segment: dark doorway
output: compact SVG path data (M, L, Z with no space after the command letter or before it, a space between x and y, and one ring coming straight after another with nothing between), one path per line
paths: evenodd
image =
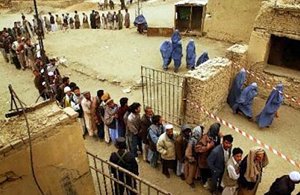
M280 37L273 35L271 35L271 40L269 56L268 60L268 64L273 65L279 66L296 70L300 70L300 41L298 40L291 39L286 37Z
M182 6L176 6L176 11L177 15L176 22L176 28L181 32L188 30L190 30L190 19L191 11L190 7Z
M192 30L201 31L202 17L203 11L203 7L201 6L202 7L198 6L194 6L196 7L192 7L192 17L191 28Z

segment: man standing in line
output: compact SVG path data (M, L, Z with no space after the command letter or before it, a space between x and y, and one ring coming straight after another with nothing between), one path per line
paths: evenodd
M126 150L126 142L124 137L120 137L116 139L116 143L115 145L118 150L117 152L113 152L110 157L109 161L119 166L136 175L139 175L138 165L134 157L131 153ZM114 178L137 190L136 187L136 183L134 179L129 175L119 170L112 167L111 168L111 173L113 174ZM114 194L117 195L123 195L124 193L124 186L119 184L116 182L114 182ZM135 195L137 194L127 188L126 190L128 195Z
M121 10L119 10L117 15L118 21L118 28L120 31L123 27L123 16L121 12Z
M139 141L140 138L139 138L138 134L140 130L141 124L140 116L141 106L139 103L136 102L129 106L129 110L130 114L128 115L127 124L127 135L129 139L129 143L130 145L131 151L136 159L137 162L139 162L138 158L137 149Z
M173 125L169 124L168 123L165 127L166 131L159 137L157 144L157 151L161 154L162 166L162 173L168 178L170 178L169 170L167 169L172 169L176 174L176 161L175 146L175 142L173 132Z
M227 161L225 169L222 180L222 187L224 188L222 192L222 195L236 195L237 193L238 183L237 185L237 180L239 177L239 165L242 159L242 157L243 151L239 148L234 148L232 152L232 157Z
M255 195L262 177L263 168L267 166L269 162L268 159L267 155L264 149L260 147L256 146L252 148L251 148L249 153L242 161L240 165L240 176L238 180L239 187L238 194L239 195Z
M79 13L78 15L77 11L75 11L75 17L74 15L75 25L75 29L79 29L80 27L80 22Z
M295 185L300 183L300 173L296 171L292 171L289 175L285 175L279 178L277 178L270 188L270 190L264 195L291 195L295 188Z
M51 31L54 32L56 31L55 20L54 16L50 13L52 12L49 12L50 18Z
M130 26L130 15L127 8L125 10L126 14L125 15L125 19L124 26L127 28L131 27Z
M181 131L180 134L176 137L175 142L175 148L177 163L177 168L176 175L181 177L181 179L185 179L184 174L184 169L185 153L192 130L191 129L189 126L190 125L184 125L181 127Z
M83 93L83 95L84 97L81 103L84 114L84 118L87 130L89 134L89 136L92 136L97 135L97 131L95 123L93 116L92 99L90 92L87 92Z
M83 28L89 28L88 18L86 14L84 12L83 14L83 20L82 24Z
M145 113L144 114L141 119L141 126L139 134L140 139L142 140L143 156L143 160L150 162L147 160L149 145L149 140L147 138L148 134L148 130L152 123L153 111L151 107L150 106L146 106L144 110Z
M151 167L155 168L157 167L157 163L159 156L159 154L157 150L157 142L160 136L164 131L162 123L163 120L161 116L159 115L154 115L152 119L152 125L149 127L148 132L149 148L148 159L150 162Z
M80 89L78 86L75 86L73 89L73 93L74 93L71 100L71 106L78 114L78 121L82 126L83 138L86 133L86 129L85 122L83 116L83 112L81 104L82 98L83 100L83 95L81 94Z
M95 16L95 12L93 9L90 15L90 25L92 29L96 29L96 23Z
M224 172L225 166L231 155L231 150L233 139L232 135L228 134L230 135L225 135L223 138L223 143L215 147L212 151L208 157L207 162L212 174L211 185L211 191L213 194L217 194L218 188L220 187L220 183Z
M61 16L60 18L58 14L56 14L56 20L55 18L56 22L57 26L58 26L58 30L62 30L62 21Z
M116 140L119 137L118 132L118 112L118 108L117 104L114 103L113 99L108 99L106 103L105 113L104 117L105 123L108 127L109 129L110 140L111 139L114 144Z

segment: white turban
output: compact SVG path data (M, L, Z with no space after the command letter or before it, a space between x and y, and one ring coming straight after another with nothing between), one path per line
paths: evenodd
M64 93L66 93L70 91L71 91L70 87L66 86L64 89Z
M289 178L294 182L299 182L300 180L300 173L296 171L291 171L293 172L289 173Z
M173 125L169 124L168 123L165 127L165 129L173 129Z

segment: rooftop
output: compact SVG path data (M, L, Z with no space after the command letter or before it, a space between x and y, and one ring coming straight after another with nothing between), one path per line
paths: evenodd
M54 102L50 102L46 103L43 103L32 106L33 111L27 113L27 117L29 124L31 135L33 138L42 132L49 131L50 129L58 124L77 116L77 113L70 108L62 109ZM25 142L28 138L27 129L25 119L23 115L12 118L8 118L10 119L0 121L0 151L8 146L14 147L14 144L21 142Z

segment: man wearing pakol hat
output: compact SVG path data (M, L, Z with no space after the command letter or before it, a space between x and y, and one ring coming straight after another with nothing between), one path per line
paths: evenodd
M297 171L293 171L288 174L290 175L285 175L281 177L276 179L274 183L271 185L270 190L264 195L291 195L295 188L295 184L299 184L300 182L300 173Z
M115 145L118 150L117 152L113 152L110 157L109 161L119 166L136 175L139 175L138 165L132 153L126 150L126 142L124 137L120 137L116 139L115 144ZM123 182L126 181L125 183L129 186L136 189L136 183L132 177L129 175L127 173L125 177L123 172L118 169L111 167L111 172L116 180ZM124 186L120 185L116 182L114 182L115 189L115 195L123 195L124 193ZM127 189L127 194L132 195L137 194Z
M162 134L160 136L157 143L157 150L160 154L161 155L162 167L162 173L168 178L170 178L169 170L167 169L172 169L176 174L176 161L175 146L175 142L173 132L173 125L169 124L168 123L165 127L165 132Z

